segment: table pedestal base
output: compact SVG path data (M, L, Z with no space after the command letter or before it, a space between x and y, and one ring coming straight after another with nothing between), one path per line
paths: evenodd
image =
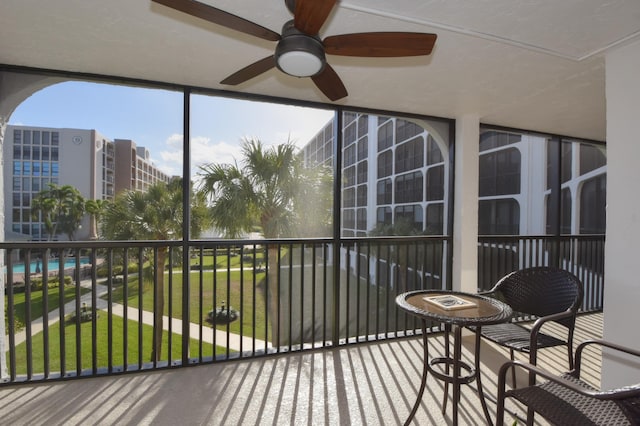
M426 322L423 318L422 323L423 344L424 354L422 380L416 401L410 414L404 425L409 425L413 419L422 400L429 372L436 378L445 383L442 407L442 411L445 415L448 398L448 386L451 382L453 389L452 402L452 417L453 425L458 425L458 407L460 399L460 386L477 380L477 392L483 408L484 414L488 424L493 424L485 401L479 365L480 355L480 327L476 327L475 334L474 367L461 360L462 338L462 326L453 325L454 344L453 357L450 353L450 336L452 325L445 323L445 356L429 359L428 335L426 328ZM444 373L436 367L444 365ZM462 370L467 373L463 377Z

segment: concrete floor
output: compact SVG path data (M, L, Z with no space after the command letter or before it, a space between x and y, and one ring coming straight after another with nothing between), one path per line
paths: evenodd
M411 410L417 394L422 368L422 347L420 337L343 347L335 349L298 353L155 372L37 384L0 386L0 424L5 425L321 425L395 425L403 423ZM451 400L444 416L440 410L444 384L429 376L426 392L413 424L426 425L451 425ZM508 351L483 343L482 352L482 374L486 395L496 395L496 371L508 357ZM474 385L464 387L460 403L459 422L463 425L486 424ZM602 314L579 316L576 332L576 342L602 335ZM564 350L547 349L540 352L539 366L557 371L568 369ZM587 358L587 378L595 385L599 385L600 353ZM464 358L469 362L473 339L469 336L464 339ZM443 336L438 335L430 337L436 351L443 349ZM495 420L495 404L489 400L489 410Z

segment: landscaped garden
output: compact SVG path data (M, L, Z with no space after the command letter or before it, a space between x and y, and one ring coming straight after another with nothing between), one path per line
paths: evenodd
M142 325L135 321L129 319L126 324L127 328L127 338L126 349L127 365L138 364L139 360L147 364L152 348L152 326ZM99 312L96 324L96 352L97 366L103 367L109 365L109 323L106 312ZM125 350L124 337L124 318L114 316L111 324L112 328L111 340L112 356L111 365L122 368L124 362ZM76 349L76 322L66 321L64 325L65 341L65 367L67 372L75 372L77 364ZM92 369L93 350L92 345L92 321L80 323L81 336L80 347L81 370ZM49 371L60 371L60 352L58 343L60 339L60 323L54 323L49 328ZM32 369L35 374L41 374L44 370L44 333L38 333L31 339L32 351ZM16 371L18 375L27 373L26 341L16 346ZM181 336L174 333L172 337L171 359L181 359L182 344ZM214 345L203 343L202 352L203 357L212 357ZM196 356L199 352L199 342L191 338L190 345L190 356ZM163 337L163 354L168 352L168 334L165 330ZM141 331L143 337L141 352L138 351L138 343ZM216 354L226 353L227 348L217 347Z

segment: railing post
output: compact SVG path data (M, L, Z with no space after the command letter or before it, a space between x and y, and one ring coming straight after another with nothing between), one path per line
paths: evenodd
M332 259L333 265L333 282L332 319L333 323L332 334L332 346L339 346L340 330L340 289L341 267L340 262L341 240L341 212L342 158L342 126L343 120L341 108L337 108L335 113L333 134L335 138L334 149L334 159L335 163L333 168L334 172L333 217L333 255Z

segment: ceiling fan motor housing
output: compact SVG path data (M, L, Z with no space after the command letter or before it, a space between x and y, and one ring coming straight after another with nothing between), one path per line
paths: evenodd
M323 43L317 36L312 36L304 33L295 28L293 21L289 21L283 26L282 35L282 39L279 41L275 51L275 56L277 67L283 72L290 75L298 77L310 77L318 74L324 70L326 60Z

